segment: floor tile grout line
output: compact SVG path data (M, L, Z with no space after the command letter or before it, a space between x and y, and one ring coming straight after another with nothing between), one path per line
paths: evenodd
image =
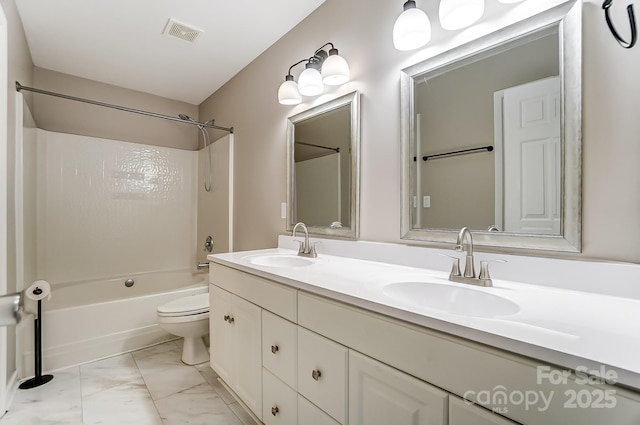
M141 370L137 360L134 355L133 357L133 352L131 352L131 353L134 363L136 366L144 384L146 390L157 414L162 424L166 424L160 412L152 395L147 382L144 375Z

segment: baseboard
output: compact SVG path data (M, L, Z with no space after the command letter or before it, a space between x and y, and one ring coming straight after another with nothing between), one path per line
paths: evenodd
M77 365L155 345L177 338L162 329L157 324L149 326L78 341L72 343L50 347L43 350L42 357L43 371L51 371ZM23 354L24 377L34 375L34 354L32 350Z

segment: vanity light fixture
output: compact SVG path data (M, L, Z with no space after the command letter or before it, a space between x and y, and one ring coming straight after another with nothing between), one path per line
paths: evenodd
M427 44L431 38L431 24L429 18L425 12L417 8L415 0L409 0L404 3L402 14L396 19L393 30L393 39L394 47L398 50L405 51L414 50Z
M480 19L484 13L485 4L484 0L442 0L439 7L439 17L442 28L449 30L456 30L468 27Z
M291 66L285 78L278 91L278 99L280 104L287 105L293 105L301 103L303 96L316 96L322 93L324 89L324 85L335 86L342 85L348 81L350 73L348 64L344 58L339 55L338 51L330 41L316 50L310 58L299 61ZM300 75L297 84L291 72L294 67L306 62L305 69ZM330 46L328 53L324 48Z

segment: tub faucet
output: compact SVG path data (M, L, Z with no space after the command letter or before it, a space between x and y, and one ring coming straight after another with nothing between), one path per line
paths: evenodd
M315 244L310 243L309 239L309 235L307 226L302 222L298 222L294 227L292 231L292 237L296 236L297 227L301 227L304 233L304 241L296 240L300 245L298 255L306 257L315 258L318 256L316 251Z

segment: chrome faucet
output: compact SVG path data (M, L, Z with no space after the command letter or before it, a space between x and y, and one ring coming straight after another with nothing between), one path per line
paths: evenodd
M493 286L489 273L488 265L490 261L481 261L481 270L480 275L476 278L473 253L473 241L471 233L467 227L463 227L459 232L456 243L455 251L460 252L466 251L465 268L462 276L460 273L459 258L455 258L449 278L450 281L488 287ZM493 262L505 262L507 261L498 259Z
M294 227L292 231L292 237L296 236L297 227L301 227L304 232L304 241L295 240L300 244L298 255L306 257L315 258L318 256L316 251L315 244L311 244L309 240L309 235L307 226L302 222L298 222Z

